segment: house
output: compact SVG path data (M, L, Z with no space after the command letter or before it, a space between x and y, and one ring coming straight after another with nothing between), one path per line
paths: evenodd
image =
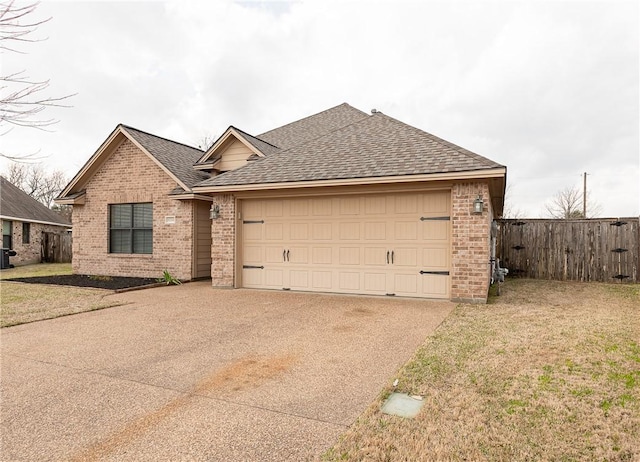
M477 302L486 302L490 277L490 236L492 219L502 214L507 167L376 111L369 114L344 104L256 136L230 126L206 153L120 124L65 189L57 202L74 205L74 272L156 277L164 268L183 280L210 275L214 287L271 289L435 298Z
M15 266L42 262L43 242L46 233L65 234L70 231L71 224L66 218L45 206L14 185L5 178L0 176L0 218L2 222L2 248L15 250L17 255L10 257L10 262Z

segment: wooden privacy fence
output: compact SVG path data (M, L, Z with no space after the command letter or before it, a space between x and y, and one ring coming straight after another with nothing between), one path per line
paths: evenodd
M69 233L64 233L42 232L42 249L41 254L43 262L52 263L67 263L71 262L72 256L72 235Z
M638 270L640 263L640 235L638 218L622 218L620 219L593 219L571 220L539 219L508 219L498 220L499 229L497 254L502 266L509 269L509 276L518 276L543 279L612 282L639 282Z

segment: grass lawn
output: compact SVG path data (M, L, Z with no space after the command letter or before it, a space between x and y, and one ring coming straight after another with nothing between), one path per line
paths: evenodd
M22 277L45 276L72 273L71 264L36 264L0 271L0 327L5 327L82 312L117 306L122 303L115 300L102 300L106 296L114 292L106 290L67 287L59 286L21 283L4 280L9 277Z
M460 305L399 372L397 391L424 396L424 408L414 420L381 414L380 405L393 389L391 383L345 434L336 445L323 455L322 460L379 461L463 460L517 461L528 460L608 460L631 461L640 460L640 285L560 282L508 279L501 297L492 297L486 306Z

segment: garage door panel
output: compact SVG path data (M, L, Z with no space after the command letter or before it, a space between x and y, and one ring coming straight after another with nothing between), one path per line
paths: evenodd
M311 285L312 289L317 290L323 290L327 291L331 290L333 286L332 282L333 276L333 271L312 271L312 281Z
M301 223L297 222L290 224L290 239L295 241L298 240L309 240L309 227L308 223Z
M380 215L387 216L387 206L388 196L379 196L369 196L364 198L365 208L365 215Z
M247 264L258 265L264 262L264 247L260 245L245 245L244 249L243 254L244 263Z
M435 193L428 193L422 194L422 206L421 211L427 216L448 216L450 212L450 194L447 192L439 192Z
M332 215L332 198L316 198L311 201L312 216L317 217L328 217Z
M342 222L338 224L339 228L339 240L359 240L360 236L361 222Z
M260 288L264 287L264 273L262 269L243 269L242 274L242 278L244 287L253 288Z
M312 239L316 241L328 240L332 240L332 223L327 223L321 222L319 223L311 223L312 233Z
M264 235L266 240L283 240L284 236L284 223L265 223L264 228Z
M415 296L419 296L418 291L419 283L418 278L419 274L397 273L393 275L394 281L394 292L396 295Z
M243 239L246 241L260 241L264 238L263 233L264 228L262 224L256 223L249 224L243 224Z
M384 294L387 292L387 272L376 272L364 271L364 288L367 293L371 293Z
M291 270L289 276L290 280L289 283L289 287L292 289L305 290L309 289L309 272L306 270Z
M243 219L248 220L256 220L264 218L263 207L265 201L245 201L242 206Z
M397 214L416 214L418 210L418 196L414 194L403 194L394 196L395 202L395 206L393 212Z
M264 283L265 287L270 288L276 288L280 289L284 287L284 270L279 268L270 268L266 267L264 270Z
M404 220L396 221L394 227L394 237L396 241L413 241L417 240L418 236L418 224L415 219L410 221Z
M290 246L287 250L287 263L296 264L310 264L309 257L310 249L307 247L295 246Z
M360 212L360 201L361 201L360 197L347 197L338 199L339 205L339 212L341 216L347 216L358 215Z
M390 237L387 232L387 222L383 221L374 221L368 222L368 221L363 223L364 233L364 239L368 241L372 241L376 240L381 241L386 241Z
M450 261L448 248L424 248L422 251L422 266L424 270L444 270L449 268L449 261Z
M361 289L360 278L361 280L361 273L353 271L354 272L340 271L338 273L339 282L338 283L338 287L340 290L353 291L360 291Z
M312 249L312 263L318 265L333 265L333 247L322 247L314 246Z
M422 294L432 297L447 298L449 297L449 293L450 277L443 275L434 275L426 274L421 276L422 288Z
M421 236L422 240L427 241L435 241L448 242L449 238L450 222L447 220L429 220L421 222Z
M417 247L405 248L399 248L396 246L393 252L393 257L394 267L407 267L418 268L418 263L419 250Z
M310 208L309 204L310 200L308 199L297 199L290 201L290 216L294 217L307 216L310 214Z
M265 216L268 218L274 218L283 217L284 210L283 209L284 207L283 200L270 200L265 202Z
M265 252L265 263L284 263L285 257L283 254L285 251L282 246L268 246L264 248Z
M388 247L364 247L364 266L384 266L388 265L387 258Z
M360 265L361 257L360 259L361 249L358 245L358 247L339 247L339 265Z

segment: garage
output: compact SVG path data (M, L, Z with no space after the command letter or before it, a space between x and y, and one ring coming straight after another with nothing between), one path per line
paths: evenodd
M358 194L331 196L263 199L247 199L239 201L239 257L242 287L251 288L434 298L450 299L451 233L451 190L385 194Z

